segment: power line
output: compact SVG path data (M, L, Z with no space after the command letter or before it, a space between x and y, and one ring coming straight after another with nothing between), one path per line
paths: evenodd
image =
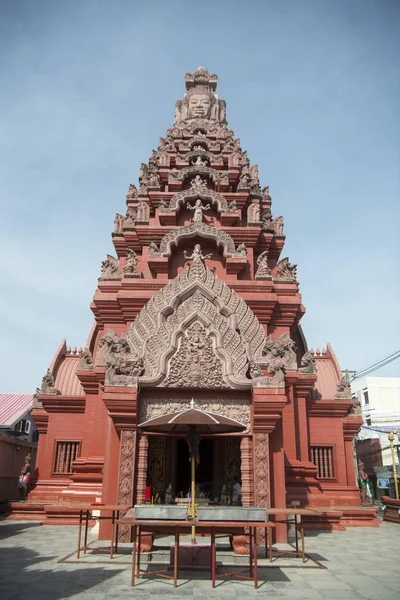
M400 349L392 354L369 366L359 371L356 371L354 375L352 376L351 381L353 381L358 378L363 377L375 371L400 358Z

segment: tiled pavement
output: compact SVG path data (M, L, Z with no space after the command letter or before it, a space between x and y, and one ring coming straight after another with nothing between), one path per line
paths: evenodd
M74 556L63 562L57 562L75 551L77 539L77 527L43 527L32 522L14 522L0 521L0 600L15 600L26 597L30 600L60 600L70 598L78 600L99 600L137 597L146 600L151 597L167 600L171 598L213 598L266 597L270 599L291 598L295 600L332 598L340 600L364 598L378 600L400 600L400 526L384 522L378 529L360 528L350 528L343 532L309 532L306 537L306 552L326 568L315 568L316 564L309 560L304 567L297 559L289 558L260 569L260 589L255 591L252 582L232 580L218 580L216 589L212 590L208 572L181 572L178 587L174 589L171 581L142 578L133 589L130 585L130 575L129 554L118 558L111 564L106 555L95 558L85 557L81 563L77 564Z

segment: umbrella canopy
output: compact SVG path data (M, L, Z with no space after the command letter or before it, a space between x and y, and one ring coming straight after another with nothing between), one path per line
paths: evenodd
M195 407L193 399L189 408L173 413L154 418L140 424L138 427L145 431L173 434L184 434L195 427L196 432L201 435L220 433L232 433L246 430L246 425L222 415L211 413Z

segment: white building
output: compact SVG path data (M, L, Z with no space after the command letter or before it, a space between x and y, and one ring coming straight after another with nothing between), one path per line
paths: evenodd
M367 472L371 478L373 468L376 476L377 492L378 497L385 494L394 495L392 468L392 455L388 438L388 432L395 430L400 434L400 378L378 377L364 377L351 382L352 396L357 396L360 401L364 423L356 437L357 442L370 441L370 451L365 444L360 444L357 454L369 468ZM400 446L398 437L395 436L395 457L399 478L400 472L399 466L400 460ZM381 464L374 455L372 440L379 440L380 444ZM378 461L382 466L373 467ZM384 480L389 484L387 488Z

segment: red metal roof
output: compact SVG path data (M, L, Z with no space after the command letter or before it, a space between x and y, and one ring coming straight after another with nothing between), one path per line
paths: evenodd
M0 393L0 426L7 426L11 427L13 425L27 412L32 408L33 400L33 395L29 394L10 394Z

